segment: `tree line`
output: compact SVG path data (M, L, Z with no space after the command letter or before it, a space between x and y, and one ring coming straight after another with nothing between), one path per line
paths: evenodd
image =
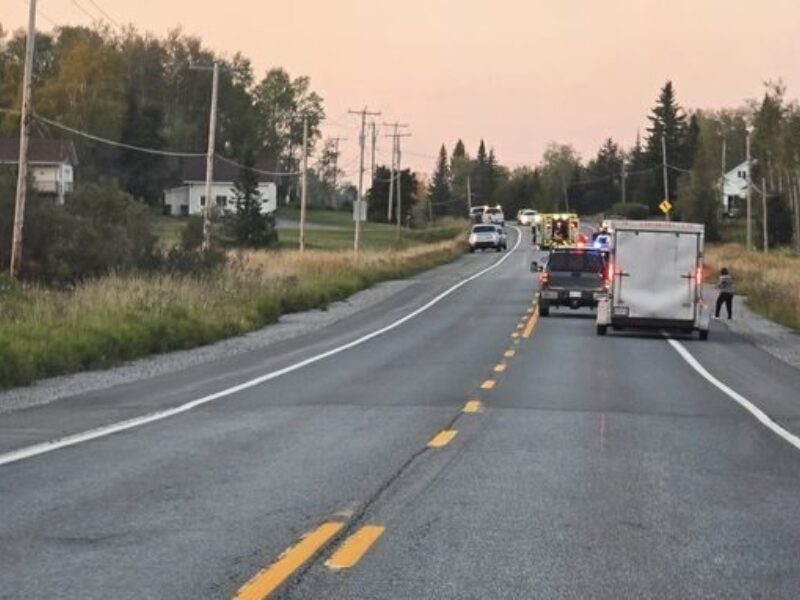
M483 141L474 160L465 153L463 144L459 139L449 159L445 145L441 147L428 190L429 200L436 214L465 215L467 210L466 179L471 181L473 205L500 203L510 216L523 207L546 211L574 210L588 215L615 212L657 215L659 203L667 197L673 205L676 218L705 223L709 239L717 239L722 215L722 174L745 162L747 131L751 131L753 202L756 225L761 223L760 193L767 193L767 217L770 244L786 244L792 241L800 248L800 105L787 99L783 83L768 83L761 99L747 101L740 107L715 110L686 110L679 103L672 82L666 81L647 117L647 127L628 150L609 136L595 155L585 162L570 144L550 143L536 166L507 169L498 163L492 150L487 155ZM664 148L666 152L668 192L665 196L663 170Z
M200 40L176 29L161 39L130 28L121 33L106 27L59 27L51 33L37 32L33 74L33 105L37 114L82 131L123 144L167 151L205 153L211 95L211 72L195 68L220 62L219 103L216 153L243 163L247 156L277 172L295 172L299 167L303 136L301 114L308 116L310 148L320 139L320 125L325 117L322 97L312 89L308 76L291 77L283 68L270 68L261 78L257 77L249 59L239 53L225 59L203 46ZM104 178L116 180L128 193L152 205L160 205L162 190L177 179L181 167L179 159L104 145L76 137L82 179L92 181ZM7 33L0 25L0 108L19 109L26 32ZM0 135L13 136L19 131L19 116L0 113ZM66 134L37 120L32 133L45 137L61 137ZM284 196L296 185L289 179L279 180L279 195Z

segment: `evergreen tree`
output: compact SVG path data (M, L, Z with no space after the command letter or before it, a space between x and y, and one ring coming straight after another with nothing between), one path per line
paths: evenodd
M662 135L666 143L667 159L668 164L685 168L689 168L691 164L676 164L690 158L687 153L688 128L686 114L677 102L673 86L671 81L667 81L661 90L655 106L648 118L650 125L647 129L648 135L646 142L646 154L650 165L657 165L662 163ZM651 195L645 202L655 212L657 206L663 198L664 194L662 179L661 172L654 172L650 177L652 188L645 191ZM668 178L670 199L674 200L677 195L677 182L679 173L673 169L668 169Z
M473 164L466 152L463 141L459 139L455 145L451 158L450 165L451 187L451 196L455 203L459 208L462 214L466 214L468 207L468 196L467 181L472 176Z
M609 137L600 148L596 157L589 162L585 171L588 181L582 188L584 192L581 205L576 207L580 211L585 213L594 214L605 211L620 200L620 179L623 161L622 149Z
M478 204L488 204L491 199L489 192L490 182L489 165L489 161L484 141L485 140L481 139L477 153L473 170L472 187L472 191L473 205Z
M428 196L433 208L433 212L435 216L441 216L455 213L452 200L450 181L450 173L446 148L442 144L439 154L436 167L429 186L429 192Z
M260 248L277 245L278 239L274 216L262 213L262 200L258 185L258 177L252 168L254 163L252 154L248 152L244 159L244 166L240 170L238 178L234 185L235 210L226 214L225 220L230 235L237 244L247 247Z

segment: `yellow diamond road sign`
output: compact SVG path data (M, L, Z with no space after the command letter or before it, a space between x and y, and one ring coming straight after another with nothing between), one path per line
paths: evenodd
M672 205L669 201L669 200L664 199L659 205L660 210L665 214L667 214L671 211L672 207Z

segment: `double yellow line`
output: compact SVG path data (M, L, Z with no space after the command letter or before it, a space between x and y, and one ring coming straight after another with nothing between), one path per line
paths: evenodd
M277 589L296 571L325 547L344 527L345 523L338 521L329 521L303 536L297 544L287 549L273 564L259 572L237 591L233 600L264 600ZM356 565L383 533L386 528L376 525L364 525L343 542L330 558L325 562L325 566L332 570L348 569Z

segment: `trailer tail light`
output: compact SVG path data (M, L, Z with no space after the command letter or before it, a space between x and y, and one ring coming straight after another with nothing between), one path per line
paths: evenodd
M703 284L703 266L701 265L697 267L696 274L696 282L699 287Z
M605 283L607 287L611 287L614 277L615 271L613 263L608 263L607 271Z

